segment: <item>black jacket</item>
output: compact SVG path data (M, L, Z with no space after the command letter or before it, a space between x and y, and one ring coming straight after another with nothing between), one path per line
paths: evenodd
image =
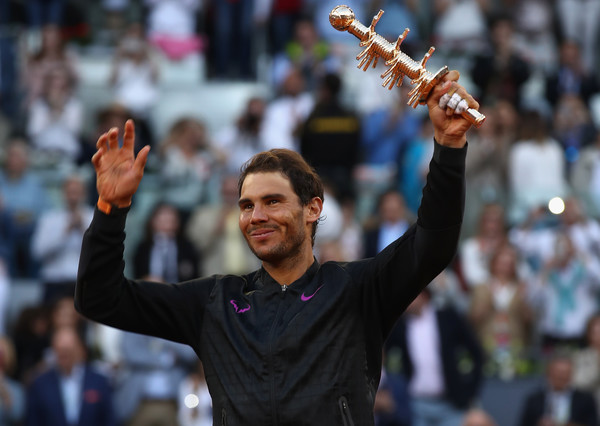
M75 302L79 312L93 320L126 330L155 336L191 345L202 360L213 402L215 425L372 425L374 397L380 377L383 343L398 317L415 297L450 261L455 253L459 236L464 204L464 164L466 149L451 149L436 145L427 185L425 189L418 221L406 234L373 258L350 263L328 262L322 265L315 262L301 278L286 288L281 286L262 269L244 276L219 275L172 285L128 280L123 275L123 246L126 209L106 215L98 211L84 237Z
M598 426L598 419L596 403L593 395L587 392L578 390L573 390L571 395L569 424L585 426ZM540 420L544 417L547 411L547 400L548 394L547 389L539 389L530 394L526 399L521 410L521 416L519 422L519 426L524 426L537 425Z

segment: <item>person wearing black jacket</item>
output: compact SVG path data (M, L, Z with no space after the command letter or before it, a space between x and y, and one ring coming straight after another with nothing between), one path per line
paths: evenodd
M404 309L451 260L456 251L463 213L466 136L470 123L443 102L452 90L472 108L479 105L457 81L460 74L452 70L433 91L427 103L435 131L435 147L417 223L375 257L354 262L316 262L312 246L323 203L323 187L319 178L298 153L280 148L257 154L246 165L239 179L240 228L253 252L262 262L262 268L243 276L217 275L176 284L163 284L127 279L123 273L124 227L129 205L142 177L149 148L143 148L135 158L133 151L134 122L126 123L123 146L119 148L117 128L99 138L92 162L96 170L99 199L92 223L84 236L75 301L77 310L90 319L125 330L164 338L190 345L202 361L213 402L214 425L373 425L373 404L381 373L383 342Z
M479 394L483 378L483 349L473 329L464 316L450 306L437 306L433 301L429 288L425 288L407 309L390 334L385 346L387 352L397 352L400 357L401 373L407 378L412 404L413 416L417 424L462 424L466 412L476 400ZM436 348L438 352L429 354L419 360L417 356L429 348Z
M565 425L598 426L598 411L594 397L591 393L574 387L572 382L573 368L572 359L568 353L558 350L549 359L546 366L546 383L538 388L530 392L526 397L522 406L518 426L543 425Z

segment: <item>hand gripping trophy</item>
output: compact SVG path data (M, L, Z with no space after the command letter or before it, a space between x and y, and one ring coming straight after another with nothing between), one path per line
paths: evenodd
M385 65L390 67L381 76L384 80L382 85L391 90L394 86L401 87L404 76L409 77L414 87L409 93L409 99L408 104L414 108L419 104L425 104L430 92L449 71L447 66L443 67L434 74L425 69L425 65L436 48L431 47L420 62L415 61L399 49L409 31L408 27L399 37L394 45L375 32L375 26L385 11L381 10L373 18L370 27L366 27L362 23L355 19L355 15L350 7L343 5L338 5L330 12L329 19L332 26L339 31L346 31L360 39L360 46L365 48L356 58L360 61L358 67L366 71L371 64L375 67L380 56L386 61ZM459 104L455 106L457 111L477 128L485 121L485 116L475 109L467 107L465 100L463 105Z

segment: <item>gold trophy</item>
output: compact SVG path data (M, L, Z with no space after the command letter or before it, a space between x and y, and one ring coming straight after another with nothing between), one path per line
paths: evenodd
M399 49L409 31L408 27L399 37L394 45L375 32L375 26L385 11L381 10L373 18L370 27L366 27L362 23L355 19L355 15L351 8L345 5L338 5L330 12L329 19L332 26L339 31L346 31L360 39L360 46L365 48L356 58L359 62L358 67L366 71L371 64L375 67L380 56L386 61L385 65L390 67L381 76L384 80L382 84L391 90L394 86L401 87L404 76L408 76L415 87L410 91L408 104L415 108L419 104L425 104L430 92L449 71L447 66L443 67L434 74L425 69L425 65L436 48L431 47L420 62L415 61ZM468 108L460 114L477 128L485 121L485 115L472 108Z

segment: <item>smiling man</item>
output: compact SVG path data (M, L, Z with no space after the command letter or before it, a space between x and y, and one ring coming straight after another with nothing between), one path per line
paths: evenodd
M313 169L294 151L277 149L257 154L244 166L239 181L239 226L250 248L262 262L261 269L243 276L217 275L180 283L163 284L127 279L123 273L124 228L128 207L142 177L149 148L143 148L135 158L133 121L126 123L123 148L119 148L117 128L100 137L92 162L96 170L99 199L93 221L84 238L76 292L76 308L86 317L115 327L191 345L202 361L213 402L214 425L372 425L374 399L381 373L382 345L398 317L427 284L449 263L456 251L463 213L466 136L470 124L439 98L451 91L476 109L479 104L457 83L458 73L453 71L434 89L427 105L435 131L435 146L417 223L375 257L349 263L333 262L318 264L311 250L323 206L323 185Z

